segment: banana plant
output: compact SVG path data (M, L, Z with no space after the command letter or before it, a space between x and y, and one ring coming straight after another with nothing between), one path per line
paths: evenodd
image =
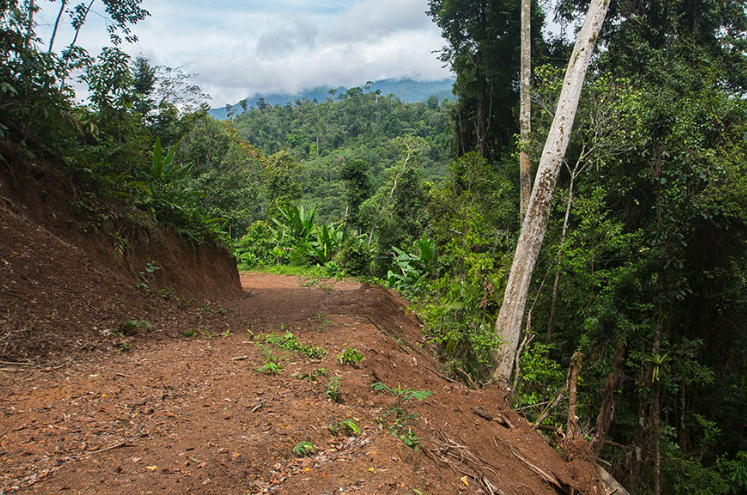
M276 218L272 219L279 229L280 238L289 237L296 241L308 239L312 233L314 226L314 220L316 211L315 207L308 211L303 207L289 206L287 207L280 207L278 210L282 216L280 220Z
M387 280L390 286L402 290L410 291L417 290L417 286L421 279L431 271L435 263L436 255L436 247L434 241L424 237L417 241L415 245L417 252L413 253L408 253L396 247L392 247L395 254L393 261L400 273L389 270L387 274Z
M174 156L179 143L172 147L169 153L164 158L160 138L156 138L155 148L153 154L153 160L152 167L150 171L150 178L155 182L174 182L183 180L192 166L187 166L179 165L174 163Z
M343 230L332 223L314 228L315 239L309 244L309 255L317 260L321 264L325 264L330 261L342 245L343 239Z

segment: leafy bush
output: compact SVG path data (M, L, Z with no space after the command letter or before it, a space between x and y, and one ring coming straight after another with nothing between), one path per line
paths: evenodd
M415 242L416 253L407 253L396 247L392 247L396 254L394 258L393 263L400 273L389 270L387 274L387 280L389 285L411 296L419 294L426 288L436 260L436 247L434 241L424 237Z

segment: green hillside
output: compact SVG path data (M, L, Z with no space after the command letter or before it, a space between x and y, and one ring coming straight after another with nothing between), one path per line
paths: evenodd
M454 100L454 96L452 91L454 80L449 78L433 81L417 81L409 78L401 79L391 78L370 83L361 83L364 93L377 92L384 95L393 94L406 103L426 102L429 97L434 95L441 101L448 99ZM244 100L247 109L256 107L262 102L273 106L277 105L284 106L289 103L306 99L312 101L323 101L330 97L346 92L351 88L323 86L292 94L286 93L258 94ZM230 112L237 114L245 112L241 101L233 105L210 109L210 115L219 120L225 120Z

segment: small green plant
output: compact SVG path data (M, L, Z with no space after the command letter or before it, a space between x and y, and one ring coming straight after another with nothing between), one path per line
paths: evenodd
M421 391L404 388L399 384L395 389L379 382L371 384L371 388L376 391L384 391L392 394L397 399L397 405L391 408L384 416L394 415L394 420L388 427L390 432L408 446L417 451L419 446L419 439L412 428L417 422L418 415L414 413L408 413L403 405L408 401L414 399L420 402L434 393L430 391Z
M407 426L405 431L404 423L401 424L399 420L396 420L392 426L390 426L390 431L395 436L400 439L403 443L417 452L419 449L420 439L415 432L414 433L411 426Z
M326 393L327 397L328 397L337 403L342 403L342 398L341 391L342 385L340 382L342 377L339 376L335 376L330 378L329 384Z
M202 330L201 329L200 334L203 338L210 339L214 338L215 336L213 333L208 330Z
M318 381L318 376L325 376L327 372L325 368L318 368L311 373L299 374L301 373L295 373L291 376L298 379L302 381L307 380L314 382Z
M174 288L171 286L158 290L158 295L162 298L166 300L170 300L174 293Z
M392 388L380 382L376 382L371 385L371 389L375 391L385 391L390 393L397 399L400 404L402 404L411 399L415 399L418 401L422 401L434 393L431 391L420 391L404 388L399 383L396 388Z
M265 356L266 362L264 365L256 369L257 373L272 374L280 374L283 369L279 362L279 357L274 354L271 349L265 347L261 347L263 355Z
M226 309L220 306L219 306L217 310L218 314L222 316L224 316L228 313Z
M205 305L197 310L198 312L203 313L207 316L211 316L213 311L211 306L208 304Z
M144 270L139 272L139 275L142 281L136 287L140 289L149 289L149 283L153 280L155 272L161 269L161 267L157 265L157 263L151 260L147 262Z
M312 278L308 278L299 284L300 287L313 287L319 283L322 278L313 277Z
M230 329L228 329L221 334L223 338L227 338L231 336L231 332Z
M311 359L320 359L326 355L327 351L322 347L314 345L310 343L302 343L296 338L294 334L290 332L282 334L275 333L262 335L258 338L263 342L294 352L299 353Z
M339 422L328 425L328 429L332 435L337 435L343 433L350 436L354 436L360 434L360 429L355 422L351 419L347 419Z
M266 374L272 374L276 375L281 373L283 369L281 365L275 362L270 361L266 363L260 367L256 369L256 372Z
M315 331L322 332L331 321L325 317L324 313L318 312L313 319L311 318L307 319L311 324Z
M198 332L194 329L191 329L184 332L183 333L184 336L188 337L192 337L196 335L197 333Z
M130 351L132 347L132 343L125 341L123 341L118 344L119 351L125 353Z
M127 335L134 335L141 331L149 331L153 329L153 325L149 321L145 320L139 320L135 318L130 318L123 324L121 328L120 333Z
M352 366L356 366L365 359L362 353L356 349L348 347L347 348L347 344L342 353L337 356L337 362L344 365Z
M298 443L294 446L292 450L293 454L299 457L304 457L309 455L314 452L315 449L313 445L310 441L303 441Z
M332 290L333 292L333 287L329 284L321 284L318 288L324 290L327 294L331 294Z

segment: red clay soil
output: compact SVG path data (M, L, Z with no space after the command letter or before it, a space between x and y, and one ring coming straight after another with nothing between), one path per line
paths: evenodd
M245 273L241 279L248 296L210 306L211 312L201 302L180 310L166 307L156 329L130 338L130 351L105 350L77 354L72 361L46 362L45 366L4 364L0 405L0 493L202 493L209 494L280 493L296 494L375 493L417 494L490 493L517 494L566 493L602 493L592 480L593 465L582 461L565 462L519 416L505 407L499 389L472 390L440 377L439 365L420 345L420 324L403 310L407 303L381 287L351 282L309 281L293 277ZM261 333L292 332L300 342L323 347L327 355L317 360L262 342ZM420 444L415 451L390 432L396 405L418 417L400 431ZM420 403L415 398L399 404L391 393L370 389L374 383L434 393ZM360 351L365 359L355 367L337 362L346 346ZM361 432L331 434L328 425L351 419ZM271 352L283 369L276 375L257 372ZM331 377L340 377L342 403L336 403L326 395ZM315 451L298 458L291 450L300 442L310 442ZM179 334L190 329L198 333L190 337ZM60 333L72 330L61 325Z

